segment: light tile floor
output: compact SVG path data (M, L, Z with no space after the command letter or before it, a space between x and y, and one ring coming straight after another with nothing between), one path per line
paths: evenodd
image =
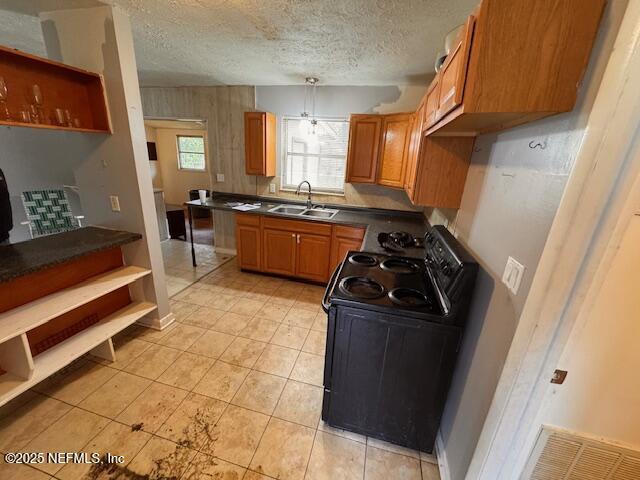
M320 419L326 317L319 306L323 291L321 287L238 271L234 259L176 295L170 302L178 321L161 332L133 326L115 338L117 362L111 363L86 356L0 409L0 452L70 451L124 454L125 464L109 469L83 464L0 465L0 477L14 480L139 479L293 479L439 480L433 456L327 426Z
M194 268L192 262L190 246L190 242L172 239L161 242L161 245L165 269L167 288L170 297L191 285L195 282L226 262L232 257L228 255L214 253L214 246L208 245L194 244L198 266Z

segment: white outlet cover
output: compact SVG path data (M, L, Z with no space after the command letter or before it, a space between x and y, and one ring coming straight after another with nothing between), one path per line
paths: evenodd
M114 195L111 195L110 198L110 202L112 211L116 212L120 212L121 211L119 201L119 197Z
M502 279L502 281L507 287L510 292L515 295L518 293L521 284L525 269L525 267L520 263L512 257L508 257L508 260L506 264Z
M216 175L216 181L219 182L224 182L224 174L219 173L217 174Z
M274 183L270 183L269 186L269 192L272 193L276 193L276 184Z

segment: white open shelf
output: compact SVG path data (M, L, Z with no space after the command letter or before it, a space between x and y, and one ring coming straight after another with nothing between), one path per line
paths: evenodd
M155 309L157 305L147 302L134 302L104 318L94 325L67 339L44 352L33 359L33 371L31 377L26 379L9 372L0 377L0 405L30 388L86 353L102 344L121 331ZM132 269L142 271L136 267L127 267L118 270Z
M135 266L125 266L90 278L83 282L74 286L54 293L0 314L0 344L12 338L16 337L45 323L52 319L127 285L151 273L150 270Z

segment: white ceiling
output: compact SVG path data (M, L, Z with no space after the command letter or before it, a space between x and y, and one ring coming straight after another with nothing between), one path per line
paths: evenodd
M206 129L206 121L182 120L151 119L145 118L144 124L149 127L159 129L167 129L190 130L201 130Z
M393 85L424 84L431 77L436 56L443 46L445 34L464 20L480 0L106 0L0 0L0 43L42 54L44 50L37 14L42 11L84 7L105 3L116 4L128 13L131 19L141 84L150 86L213 85L286 85L303 83L305 76L318 76L324 85Z

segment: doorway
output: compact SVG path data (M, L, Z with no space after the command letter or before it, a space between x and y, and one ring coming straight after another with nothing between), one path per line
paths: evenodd
M209 195L211 188L211 174L209 152L209 140L206 120L195 119L145 118L145 131L149 156L149 163L154 193L168 292L172 296L186 288L230 259L230 255L221 255L214 252L215 237L212 212L204 209L194 211L193 235L199 261L198 267L192 267L191 262L189 230L185 202L198 198L198 190L206 190Z

